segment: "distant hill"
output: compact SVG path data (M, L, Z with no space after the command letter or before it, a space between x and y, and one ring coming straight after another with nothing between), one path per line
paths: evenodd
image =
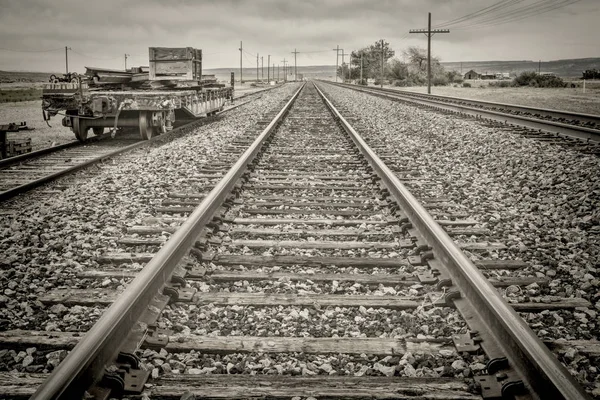
M538 61L522 60L520 61L476 61L454 62L442 62L443 66L449 70L461 71L465 73L472 69L479 73L485 73L508 72L514 75L526 71L538 71ZM600 58L583 58L579 59L568 59L541 62L541 71L554 73L559 76L567 78L580 78L584 70L596 68L600 70ZM12 71L0 71L0 83L29 82L48 82L49 76L53 73ZM334 79L335 65L319 65L315 66L297 66L298 73L310 78ZM203 69L203 74L213 74L221 81L229 81L231 72L235 72L235 79L239 81L239 66L230 68ZM244 80L256 80L256 68L243 68L243 74ZM279 67L279 78L283 79L283 68ZM264 79L267 79L267 68L265 64L264 71ZM259 79L262 79L262 71L259 67ZM293 74L293 64L288 70ZM274 72L277 77L277 66ZM273 68L271 68L271 78L273 73Z
M49 78L52 73L36 72L9 71L4 71L0 70L0 83L9 83L24 82L28 83L35 82L48 82ZM53 74L61 75L57 73Z
M479 73L485 73L508 72L515 75L525 71L538 71L539 66L538 61L532 61L525 60L521 61L479 61L461 62L442 62L441 64L448 70L453 70L465 73L472 69ZM541 61L541 72L550 72L554 73L558 76L568 78L578 78L582 77L582 72L588 69L600 69L600 58L583 58L581 59L571 59L548 61Z
M298 74L303 74L304 77L326 79L334 79L335 69L335 65L323 65L319 66L298 66L297 69ZM206 69L203 70L203 74L213 74L220 80L230 81L230 72L235 72L235 79L239 81L239 67L235 68L228 68ZM243 68L242 74L243 74L244 81L251 80L256 80L256 67L252 68ZM279 75L280 79L283 79L283 67L279 67ZM265 64L264 71L264 79L267 80L267 68ZM293 65L289 68L290 75L293 75L294 68ZM259 79L262 79L262 71L259 67ZM273 69L271 66L270 73L270 77L273 78ZM277 76L277 65L274 72L276 78Z

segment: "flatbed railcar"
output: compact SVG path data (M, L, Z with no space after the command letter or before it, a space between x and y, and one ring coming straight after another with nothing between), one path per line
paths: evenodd
M171 130L176 118L194 119L209 116L223 109L227 101L233 99L234 87L216 87L213 81L203 83L201 71L201 50L190 48L154 48L150 47L150 71L146 74L136 71L130 72L131 78L125 83L127 71L119 71L118 80L111 78L110 71L87 67L86 81L46 84L42 93L42 107L45 119L61 114L63 115L62 124L71 128L78 140L85 141L90 130L97 135L102 134L106 128L112 128L114 133L119 127L138 127L140 135L143 139L149 139L153 136Z

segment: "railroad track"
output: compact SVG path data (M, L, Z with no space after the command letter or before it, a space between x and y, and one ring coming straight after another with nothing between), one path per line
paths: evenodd
M161 140L170 135L156 136L149 141L139 139L139 134L119 133L119 138L112 140L107 134L94 137L84 143L77 141L2 160L0 160L0 201L6 200L64 176L88 167L94 164L118 155L146 145L154 141ZM245 104L251 100L240 101L247 97L260 94L277 86L255 92L247 93L234 99L238 102L216 114L220 115ZM194 120L178 124L172 132L179 132L188 129L193 126L198 126L214 119L198 121Z
M508 104L496 103L460 98L411 92L386 88L368 87L324 81L323 82L383 97L388 99L408 102L443 111L461 114L496 122L526 128L522 133L529 134L536 131L542 133L534 136L544 140L552 140L558 137L569 139L575 139L575 143L582 140L594 147L593 152L600 153L600 116L556 110L544 109Z
M517 393L524 398L586 398L586 393L514 311L535 313L548 309L570 310L589 305L575 299L542 299L506 304L495 288L545 283L540 279L523 277L493 278L493 271L524 268L519 260L480 259L471 263L460 249L485 252L503 245L487 241L450 239L481 236L482 232L443 198L428 198L421 205L405 188L413 179L400 169L391 172L382 161L388 156L383 144L369 146L311 82L299 90L256 138L251 132L232 144L223 161L201 170L194 185L175 194L118 241L120 251L104 253L98 260L104 268L79 272L91 288L55 290L38 299L47 306L102 306L108 309L83 339L74 333L18 331L2 332L1 343L57 350L74 348L49 378L43 374L3 374L2 396L32 393L36 384L43 382L33 398L76 398L105 372L104 364L112 364L119 350L121 367L104 376L103 384L133 392L151 375L145 390L153 398L179 398L187 391L199 397L239 398L308 396L338 398L490 398ZM91 392L106 394L107 389L95 385ZM148 371L123 368L125 363ZM7 388L18 379L20 388Z

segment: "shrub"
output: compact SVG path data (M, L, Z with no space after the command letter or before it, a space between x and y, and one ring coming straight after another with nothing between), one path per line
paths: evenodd
M504 88L509 87L514 85L513 82L509 81L498 81L496 82L489 82L487 86L496 87Z
M448 84L449 82L449 80L447 76L442 76L444 75L440 76L436 76L432 78L432 85L437 86L444 86Z
M523 72L513 80L513 86L521 86L542 87L549 88L547 87L555 88L566 87L566 83L560 77L545 75L539 75L535 72Z
M469 88L473 86L471 84L467 82L463 82L462 86L466 88Z
M358 85L366 85L364 86L368 85L367 79L361 79L363 80L358 79L357 82Z
M402 87L406 86L406 80L402 79L404 80L395 80L393 81L393 85L397 87Z

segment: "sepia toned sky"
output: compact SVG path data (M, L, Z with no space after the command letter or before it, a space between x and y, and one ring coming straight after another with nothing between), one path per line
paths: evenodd
M335 48L337 44L346 51L366 46L381 38L388 40L400 59L402 49L412 45L426 47L426 37L422 34L408 34L409 29L426 28L428 12L432 12L433 26L459 19L447 26L451 33L434 35L431 51L445 61L521 60L551 60L571 58L600 57L600 0L280 0L102 0L0 0L0 70L47 71L65 71L64 46L69 46L69 69L84 73L84 66L124 68L124 53L129 53L128 65L148 65L148 46L184 47L189 46L204 49L204 69L222 67L238 68L240 59L239 44L243 41L243 62L245 67L256 66L256 53L264 57L265 67L268 53L276 65L284 59L293 61L292 50L297 49L298 65L335 65ZM476 13L488 7L487 13Z

